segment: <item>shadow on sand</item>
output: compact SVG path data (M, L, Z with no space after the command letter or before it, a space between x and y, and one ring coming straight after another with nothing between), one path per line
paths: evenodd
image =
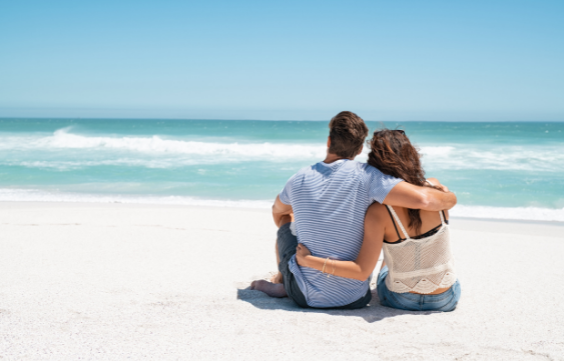
M292 312L313 313L322 313L335 316L351 316L363 318L366 322L371 323L379 321L385 318L407 314L418 315L429 315L437 312L408 311L390 308L380 305L378 296L376 290L372 290L372 299L368 306L364 308L355 310L312 309L314 308L303 309L298 306L289 298L272 298L260 291L239 288L237 291L237 299L247 302L260 309L269 310L283 310Z

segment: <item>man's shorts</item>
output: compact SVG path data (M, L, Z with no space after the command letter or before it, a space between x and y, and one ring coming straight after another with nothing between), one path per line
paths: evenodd
M291 223L283 224L278 231L278 237L277 242L278 252L280 259L279 270L283 276L283 281L286 292L291 299L302 308L311 308L307 304L306 298L299 287L293 273L290 270L288 264L291 258L296 252L298 241L296 236L292 234L290 227ZM367 294L358 300L346 305L338 307L329 307L333 309L356 309L364 307L371 301L371 292L369 288Z

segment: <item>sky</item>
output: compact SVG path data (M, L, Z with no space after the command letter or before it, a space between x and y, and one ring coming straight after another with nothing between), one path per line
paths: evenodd
M564 121L564 1L477 0L473 1L379 1L212 1L105 1L21 1L4 1L0 6L0 117L100 117L212 119L325 120L341 110L352 110L367 120L519 121L523 120Z

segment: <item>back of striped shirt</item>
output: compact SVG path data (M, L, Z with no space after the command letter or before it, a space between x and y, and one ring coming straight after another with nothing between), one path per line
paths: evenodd
M366 164L344 159L329 164L321 162L302 169L289 179L280 196L281 201L292 206L295 217L295 225L298 241L303 244L316 256L340 260L355 260L362 244L364 232L364 216L369 205L375 201L382 203L391 189L402 180L384 174L377 169ZM298 266L294 255L289 262L289 267L306 299L309 306L322 308L343 306L356 301L366 294L369 286L369 280L364 281L325 275L315 269Z

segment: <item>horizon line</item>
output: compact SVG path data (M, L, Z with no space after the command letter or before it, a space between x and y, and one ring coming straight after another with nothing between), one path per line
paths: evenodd
M295 122L327 122L331 119L303 119L299 120L279 119L275 119L227 118L184 118L162 117L113 117L109 116L95 117L75 117L61 116L63 117L53 116L42 117L32 116L28 117L24 116L4 116L0 115L0 120L12 119L15 120L30 120L34 119L41 120L99 120L160 120L183 121L253 121L274 122L278 121ZM472 123L484 123L488 122L495 123L504 123L517 122L521 123L530 122L544 122L557 123L564 122L564 120L444 120L422 119L391 120L381 119L377 120L369 119L362 119L366 122L443 122Z

